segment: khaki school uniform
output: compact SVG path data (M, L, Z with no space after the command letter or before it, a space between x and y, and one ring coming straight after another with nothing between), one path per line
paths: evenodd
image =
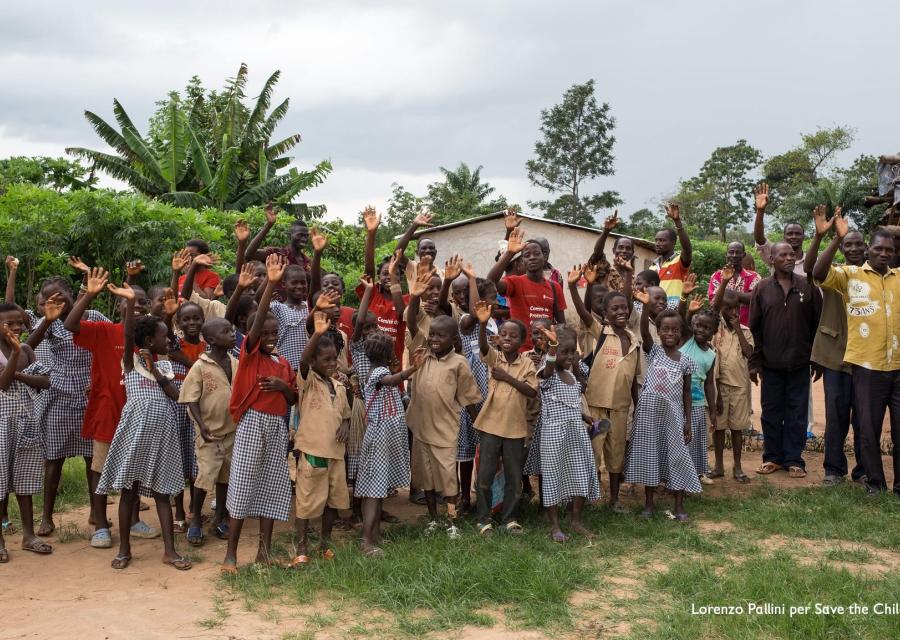
M640 341L629 329L625 330L631 342L627 353L622 353L621 340L611 327L594 322L589 329L597 342L604 335L602 346L597 350L589 376L585 395L591 417L595 419L608 419L612 425L608 431L592 439L592 446L598 471L603 460L609 473L623 472L629 412L632 407L632 386L641 369Z
M351 419L351 411L345 388L339 381L332 378L330 382L309 368L306 378L298 371L297 384L300 395L299 404L300 419L297 432L294 437L293 448L300 453L293 463L296 479L296 491L295 512L298 519L311 519L321 516L326 508L347 509L351 506L346 478L345 456L345 444L337 440L336 434L343 421ZM310 457L327 461L323 466L318 466L318 460L311 461Z
M212 436L222 439L207 443L201 436L199 429L195 424L195 444L198 473L193 485L205 491L212 491L217 483L227 483L229 478L232 453L236 428L229 410L232 386L225 372L209 354L203 352L188 372L180 389L179 402L183 404L194 402L198 403L202 420ZM238 366L238 359L229 354L233 378Z
M527 438L530 434L529 420L534 418L527 397L509 384L500 382L490 376L487 396L474 425L476 430L509 439ZM526 354L522 354L511 364L500 351L489 347L486 355L479 354L483 362L490 367L504 370L516 379L524 382L537 391L538 387L537 372L531 359Z
M219 300L212 300L202 297L196 291L191 293L190 302L197 304L204 313L204 319L208 321L213 318L224 318L227 306Z
M718 354L716 380L719 393L723 401L723 412L717 419L716 430L742 430L750 424L750 400L747 393L750 383L748 361L742 354L738 335L733 331L723 326L719 330L712 343ZM741 325L741 329L748 343L753 347L754 343L752 333L748 327Z
M409 309L408 305L404 311L403 319L406 324L406 330L404 336L404 343L405 347L403 352L402 367L405 369L409 367L410 359L412 355L419 346L426 346L428 334L433 317L425 313L420 300L420 305L418 313L415 319L415 324L417 328L417 333L414 337L409 329L410 325L412 321L409 317ZM414 380L410 380L410 385L414 385Z
M420 369L414 374L411 400L407 414L407 423L413 435L412 458L412 473L414 485L420 489L441 491L446 498L459 494L456 467L456 457L460 426L459 415L463 407L481 402L481 394L467 361L464 357L451 350L441 358L429 353Z

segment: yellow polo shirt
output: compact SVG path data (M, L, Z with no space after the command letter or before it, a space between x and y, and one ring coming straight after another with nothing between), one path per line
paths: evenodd
M847 344L844 359L847 363L878 371L892 371L900 369L900 323L895 312L894 301L900 299L900 269L890 269L883 277L866 262L863 266L831 266L821 286L838 292L843 296L848 321Z

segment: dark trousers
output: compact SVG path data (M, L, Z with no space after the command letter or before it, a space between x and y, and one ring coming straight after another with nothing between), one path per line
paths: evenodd
M787 371L764 368L762 373L761 394L761 422L764 439L763 461L776 463L785 468L796 466L806 469L801 455L806 443L807 415L810 383L808 366L794 371Z
M859 428L861 440L860 449L868 485L882 489L886 488L880 445L883 421L886 409L890 407L890 429L893 446L893 468L894 476L893 485L894 491L900 492L900 371L875 371L854 365L853 370L853 382L856 404L859 416Z
M865 475L860 455L860 438L858 428L858 414L854 407L853 384L852 374L830 369L824 368L823 375L826 421L824 441L824 464L825 474L842 477L848 473L848 464L844 449L845 443L849 430L852 424L855 465L851 473L851 478L856 481Z
M501 522L505 524L515 519L522 494L522 477L525 455L524 438L505 438L491 434L480 432L479 459L477 478L477 503L478 523L483 524L490 522L492 495L491 489L498 463L502 458L505 484Z

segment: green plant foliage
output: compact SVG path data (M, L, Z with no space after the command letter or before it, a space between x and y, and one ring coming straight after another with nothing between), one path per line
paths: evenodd
M97 181L96 176L78 162L63 158L33 157L17 156L0 160L0 193L13 184L30 184L52 188L58 191L82 189L92 187Z

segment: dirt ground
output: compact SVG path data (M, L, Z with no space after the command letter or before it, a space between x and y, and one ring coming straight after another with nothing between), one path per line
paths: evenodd
M43 557L21 551L18 535L6 539L12 560L0 569L3 582L0 599L3 615L0 638L138 638L231 639L240 638L279 639L310 631L306 620L317 608L282 607L277 613L246 611L242 602L222 591L217 578L226 543L209 537L200 553L202 560L189 572L179 572L160 563L162 548L160 540L137 540L133 542L134 559L128 569L116 572L109 567L117 549L93 550L83 538L60 544L59 532L74 525L87 532L87 509L81 508L59 515L57 534L47 540L55 545L52 556ZM730 479L730 452L726 451L726 467L729 477L703 489L707 497L747 491L760 482L752 471L761 461L760 443L756 442L753 451L744 453L744 468L754 480L750 485L739 485ZM802 487L819 484L823 478L822 453L810 452L805 456L809 475L801 480L791 480L784 472L769 476L768 481L778 486ZM483 640L508 637L540 638L539 632L510 632L500 628L465 628L452 636ZM387 508L402 518L413 521L423 510L410 505L401 494L387 502ZM239 561L250 562L255 555L256 527L248 522L239 552ZM824 406L820 382L814 389L815 432L821 436L824 426ZM201 622L217 617L217 607L229 613L213 628L206 628ZM145 511L142 517L156 526L155 510ZM192 550L182 538L178 542L181 551ZM884 460L890 483L890 461ZM116 508L110 505L109 514L114 517ZM287 530L286 522L276 530ZM638 495L630 498L637 506ZM753 420L758 426L758 411Z

